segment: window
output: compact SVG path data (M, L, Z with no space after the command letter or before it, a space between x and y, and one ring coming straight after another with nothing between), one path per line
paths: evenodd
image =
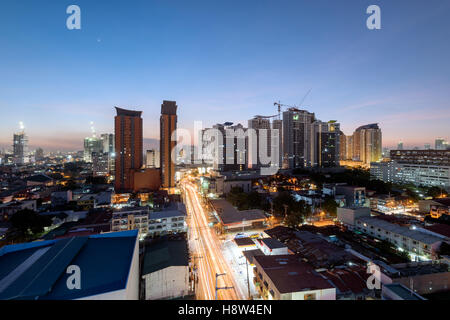
M305 294L304 296L304 300L316 300L316 294L314 293L310 294Z

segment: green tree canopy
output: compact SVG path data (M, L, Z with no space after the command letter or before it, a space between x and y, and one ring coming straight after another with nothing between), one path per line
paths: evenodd
M35 236L40 233L44 231L44 227L49 226L52 224L51 218L47 216L43 216L38 214L34 211L29 209L25 209L17 212L11 217L10 221L14 230L21 236L25 238L29 238Z

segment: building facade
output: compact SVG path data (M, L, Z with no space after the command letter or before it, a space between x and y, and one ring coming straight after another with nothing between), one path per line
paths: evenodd
M175 187L175 166L174 159L172 159L172 152L176 145L176 139L172 140L172 136L177 127L177 109L178 107L175 101L168 101L164 100L161 106L160 127L160 156L161 176L162 188L171 188Z
M158 150L152 149L146 151L146 167L149 168L160 168L160 153Z
M140 169L143 164L143 124L141 115L142 111L137 111L127 110L116 107L117 114L115 118L115 145L116 149L115 166L115 188L116 192L124 192L131 191L133 188L134 171Z
M375 163L371 163L371 178L393 183L422 185L431 187L433 185L450 191L450 150L391 150L390 155L391 161Z
M372 162L376 162L381 160L382 156L382 135L381 130L377 124L370 124L358 127L353 134L353 151L352 160L361 161L368 165Z
M289 168L294 168L311 167L311 156L313 152L312 147L313 147L312 140L312 124L315 119L315 115L305 110L300 110L296 108L289 108L287 111L283 112L283 156L288 165Z
M101 139L94 136L92 137L86 137L84 140L84 151L83 160L86 162L91 163L93 162L92 158L92 154L95 153L100 154L98 153L103 153L103 143Z
M28 151L28 138L23 130L22 131L14 134L13 137L13 160L15 164L23 164L27 162L27 158L26 158Z

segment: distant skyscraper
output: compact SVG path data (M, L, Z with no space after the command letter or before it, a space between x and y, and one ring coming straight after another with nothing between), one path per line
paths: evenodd
M141 169L143 162L143 124L141 116L142 111L137 111L127 110L116 107L117 114L115 117L115 147L116 151L115 164L115 190L121 192L128 192L133 190L134 171Z
M425 144L424 145L424 149L426 150L430 150L431 148L431 144L427 143Z
M161 176L162 188L171 188L175 187L175 164L171 156L172 151L176 145L176 141L171 139L173 133L177 127L177 106L175 101L166 101L164 100L161 106L160 127L160 156Z
M435 141L435 149L438 150L446 150L447 148L448 143L447 142L444 138L437 138Z
M37 150L36 148L35 155L35 161L42 161L44 158L44 153L42 148L38 148Z
M109 134L105 133L107 134L101 134L101 138L103 147L103 153L114 153L115 151L115 141L114 134Z
M401 140L398 144L397 149L399 150L403 150L403 143Z
M103 149L102 153L106 153L108 158L108 174L110 175L114 175L115 167L115 139L114 134L110 134L106 133L101 135L102 145L103 143Z
M362 126L356 129L353 135L353 160L361 161L367 164L381 160L382 156L382 135L381 130L377 124L371 124Z
M20 126L21 131L13 135L13 160L15 164L23 164L27 162L27 159L26 159L28 151L28 139L24 131L23 123L21 121Z
M94 136L92 137L86 137L84 140L84 154L83 158L85 162L92 163L92 153L99 153L103 152L103 143L101 139Z

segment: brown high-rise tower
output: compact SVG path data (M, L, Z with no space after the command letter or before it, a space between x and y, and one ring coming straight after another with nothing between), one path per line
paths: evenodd
M177 124L177 117L176 113L177 109L176 101L166 101L164 100L161 106L160 129L160 156L161 176L162 188L171 188L175 187L175 164L172 159L171 156L172 151L176 144L176 141L171 140L172 133L176 130Z
M143 162L143 124L141 116L142 111L137 111L127 110L116 107L117 115L115 118L115 141L116 153L115 168L116 172L115 177L115 188L116 192L129 192L133 190L134 171L142 168Z

